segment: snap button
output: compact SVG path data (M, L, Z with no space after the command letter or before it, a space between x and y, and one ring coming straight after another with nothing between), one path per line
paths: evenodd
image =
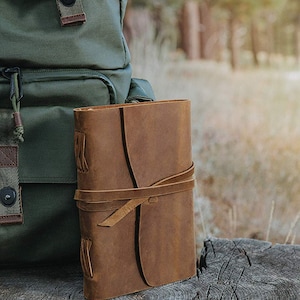
M7 207L10 207L14 205L17 199L16 200L17 196L16 190L10 187L5 187L0 190L0 200L3 205Z
M64 6L73 6L75 4L76 0L60 0Z

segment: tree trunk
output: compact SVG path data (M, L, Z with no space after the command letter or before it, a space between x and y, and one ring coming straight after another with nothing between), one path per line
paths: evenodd
M258 32L255 20L254 18L251 22L250 26L251 38L251 47L253 60L253 64L256 66L259 66L258 53L259 49L258 40Z
M237 69L238 65L238 54L237 35L237 21L235 17L235 16L232 15L229 19L229 23L228 38L228 46L230 54L230 63L233 70Z
M182 47L183 50L186 54L187 59L194 60L200 58L200 37L199 30L200 26L199 5L196 1L186 1L183 6L182 11L181 29Z
M198 262L197 275L189 279L153 288L132 294L115 298L115 300L162 299L179 299L183 300L200 299L258 299L262 300L299 299L300 291L300 280L299 276L300 260L300 245L273 245L268 242L251 239L236 239L232 240L211 238L205 241ZM61 300L71 299L76 300L83 300L82 281L82 273L79 264L66 266L51 266L23 268L19 265L16 269L0 267L0 299ZM119 274L119 276L126 276L126 274Z
M298 66L300 63L300 17L298 17L295 23L295 56L297 64Z
M212 20L211 19L211 13L209 5L206 0L200 4L200 50L200 55L202 59L208 59L212 58L212 53L209 51L207 51L209 40L212 35L211 24Z
M268 61L268 65L271 65L272 63L272 55L276 52L275 45L275 21L274 17L270 16L268 21L267 24L267 45Z

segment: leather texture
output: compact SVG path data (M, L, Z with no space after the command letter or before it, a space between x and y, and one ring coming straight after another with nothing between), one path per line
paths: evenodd
M74 110L75 120L75 152L77 167L78 186L74 197L78 205L81 233L81 261L84 274L84 294L87 299L105 299L192 277L196 270L193 201L194 170L191 153L190 104L189 100L168 100L162 101L80 108Z

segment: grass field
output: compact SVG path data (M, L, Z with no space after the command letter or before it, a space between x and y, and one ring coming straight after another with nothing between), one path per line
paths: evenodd
M195 202L197 233L197 238L200 245L205 236L210 235L221 237L248 237L262 239L280 243L300 243L300 93L300 72L286 70L256 69L232 72L228 65L205 61L189 62L176 55L176 59L167 53L158 52L152 47L142 47L143 51L136 45L132 52L133 56L133 71L135 76L148 79L152 84L158 99L168 99L189 98L192 103L192 124L193 156L196 166L197 187L195 191Z

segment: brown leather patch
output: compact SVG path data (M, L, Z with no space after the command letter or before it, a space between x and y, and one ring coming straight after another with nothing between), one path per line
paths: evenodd
M72 6L67 6L63 4L61 0L56 0L58 10L60 14L61 24L62 26L73 25L80 25L86 22L86 14L84 13L83 6L81 0L77 0Z
M61 22L62 26L71 25L79 25L84 23L85 21L86 23L86 15L83 13L79 14L70 16L62 17L61 18Z
M23 222L23 215L21 214L17 214L15 215L10 215L4 216L0 216L0 224L4 225L7 224L22 224Z
M17 146L11 146L4 145L0 146L0 166L1 168L10 167L17 167L18 165L18 163Z

